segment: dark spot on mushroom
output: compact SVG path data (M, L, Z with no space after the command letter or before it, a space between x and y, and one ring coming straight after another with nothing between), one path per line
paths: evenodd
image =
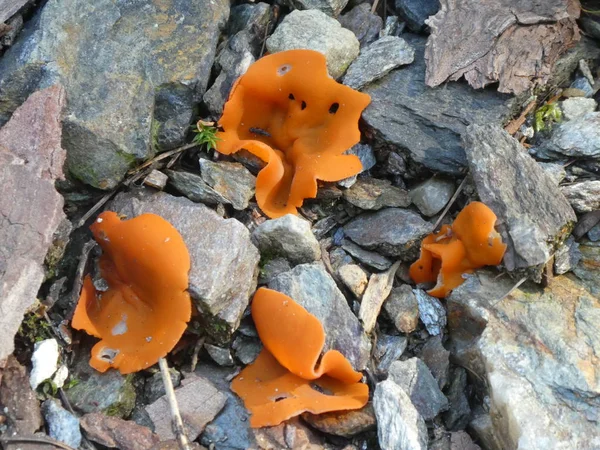
M301 110L304 110L307 106L307 105L305 101L302 101L301 104Z
M340 103L335 102L330 106L329 111L330 114L335 114L338 110L340 105L338 104Z

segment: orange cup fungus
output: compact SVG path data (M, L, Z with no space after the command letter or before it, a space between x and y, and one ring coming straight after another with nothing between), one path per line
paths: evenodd
M370 102L369 96L338 83L328 75L325 58L321 53L310 50L291 50L265 56L252 65L245 74L236 81L218 125L224 130L218 133L217 151L229 155L245 148L267 164L258 175L256 183L256 196L259 207L272 219L289 213L296 214L304 199L317 197L317 179L325 181L337 181L361 172L362 164L357 156L342 154L360 140L358 121L362 112Z
M109 287L104 291L97 291L90 276L85 277L83 289L72 320L72 326L101 339L92 349L90 365L102 373L112 366L124 374L135 372L153 365L173 348L184 332L191 315L191 300L187 291L190 257L186 246L180 234L169 222L154 214L145 214L122 222L116 213L108 211L101 214L90 229L103 252L99 262L100 274Z
M440 231L427 236L422 242L420 258L410 266L410 277L417 283L423 283L436 282L435 287L427 292L431 295L440 298L447 296L451 290L461 285L464 281L463 274L470 273L475 269L488 265L498 265L502 260L507 246L502 243L501 236L495 231L494 226L497 218L493 211L481 202L472 202L460 212L451 226L445 225L441 227Z
M245 405L252 413L250 421L252 427L274 426L305 411L317 414L332 411L359 409L368 402L368 386L360 382L362 375L354 370L348 360L338 351L329 350L319 359L325 340L324 330L319 320L286 295L266 288L260 288L255 294L252 305L252 314L259 335L265 347L254 362L245 368L232 382L232 390L243 399Z

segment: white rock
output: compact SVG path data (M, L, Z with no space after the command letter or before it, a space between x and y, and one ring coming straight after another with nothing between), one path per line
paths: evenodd
M426 425L423 419L416 410L409 397L397 384L389 379L378 384L375 390L373 403L377 420L378 437L381 448L387 450L426 450L428 438Z
M54 339L47 339L35 344L32 359L33 368L30 375L30 385L34 390L45 380L51 377L57 370L57 363L59 355L59 350L57 341Z
M68 377L69 373L68 367L65 365L61 365L55 373L52 381L57 388L61 388L63 387L65 382Z

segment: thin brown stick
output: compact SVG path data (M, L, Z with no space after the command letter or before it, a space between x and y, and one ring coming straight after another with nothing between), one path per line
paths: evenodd
M105 204L117 191L117 188L108 193L103 196L93 207L84 214L77 224L76 228L83 226L87 220Z
M169 404L173 431L176 437L180 450L191 450L188 439L186 435L176 399L172 382L170 377L168 365L166 360L164 357L159 359L159 365L164 386L165 386L166 396Z
M199 146L201 144L195 143L190 143L172 150L162 153L158 155L154 158L145 162L141 165L135 168L128 172L130 174L134 174L150 166L154 163L171 156L182 152L189 149Z
M506 298L510 295L528 279L527 277L523 277L505 294L500 298L493 303L492 306L496 307L495 306Z
M519 116L508 124L506 125L505 129L509 134L514 135L520 128L525 122L528 115L535 107L537 103L536 100L532 100L525 108Z
M465 186L468 175L469 174L467 174L460 184L456 190L454 194L446 206L444 210L440 216L437 220L434 226L434 232L438 227L448 212L451 207L454 203L458 197L458 196L464 187L464 184Z
M54 440L50 438L46 438L33 436L16 436L12 437L1 437L0 440L3 444L11 444L26 443L37 444L50 445L67 450L76 450L71 447L59 441Z
M379 0L375 0L372 6L371 10L371 14L375 14L376 10L378 6ZM384 24L385 26L385 23Z
M196 368L198 361L199 354L203 346L205 341L205 337L204 336L199 338L194 348L193 354L192 355L190 368L190 372L194 372Z

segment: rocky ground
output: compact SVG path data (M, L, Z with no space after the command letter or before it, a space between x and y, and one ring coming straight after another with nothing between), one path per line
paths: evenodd
M87 226L105 208L131 217L151 211L170 221L183 235L192 259L189 290L198 311L168 361L188 436L197 448L232 449L600 449L600 93L600 20L589 5L563 0L533 6L526 2L399 0L372 4L343 0L291 0L286 2L229 4L227 0L143 0L132 2L69 0L0 2L0 295L0 444L5 449L175 449L163 383L156 367L124 377L114 370L101 374L88 366L92 338L69 327L83 277L98 256ZM195 120L218 121L234 81L262 54L305 47L325 53L331 76L372 97L361 121L362 142L348 151L361 158L363 173L336 183L321 183L317 198L305 202L300 215L268 220L256 205L253 189L261 163L243 152L229 158L192 141ZM359 411L302 416L272 428L250 429L247 410L228 385L237 372L255 359L262 347L247 307L258 285L288 294L322 322L328 347L341 351L369 384L372 401ZM498 215L497 228L508 248L501 266L478 270L444 300L431 297L408 277L408 266L417 258L421 240L441 223L448 223L471 200L481 200Z

